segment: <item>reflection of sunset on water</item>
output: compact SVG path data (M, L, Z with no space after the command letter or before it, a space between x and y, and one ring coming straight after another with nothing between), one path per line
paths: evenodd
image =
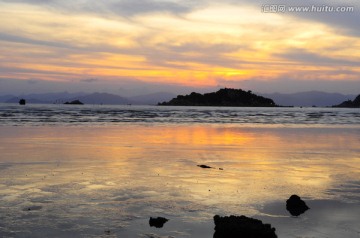
M168 183L180 184L194 193L207 192L209 186L213 188L212 193L219 192L220 197L233 193L238 190L252 190L246 196L255 197L259 195L263 200L264 193L270 193L275 199L282 194L281 190L296 189L302 187L309 192L308 196L312 196L315 191L320 194L338 178L340 171L346 171L347 176L355 176L359 168L355 167L357 158L351 149L356 147L356 138L351 139L347 133L321 133L315 132L310 135L294 129L281 130L207 127L203 126L149 127L134 126L126 130L120 127L96 129L34 128L27 129L27 136L14 141L3 139L3 144L10 143L2 154L11 153L11 161L41 161L62 163L85 162L95 165L94 172L98 166L106 166L106 176L114 177L133 175L155 179L157 174L165 176ZM197 164L208 164L217 169L202 170L195 166ZM26 154L12 152L14 144ZM224 168L223 172L217 168Z
M35 203L44 207L42 211L55 210L58 214L60 221L62 216L77 218L79 213L88 216L108 216L116 218L119 214L137 217L153 215L154 211L188 218L194 221L203 221L212 217L214 213L256 215L262 214L258 209L268 203L281 201L293 194L299 194L308 199L322 199L343 198L353 201L359 198L357 193L341 188L341 186L354 186L359 179L359 152L357 146L358 134L348 129L329 129L313 128L309 129L277 128L250 129L233 127L189 126L152 126L135 126L104 128L88 128L36 127L3 129L9 136L1 138L2 152L1 156L2 166L9 166L2 169L0 196L3 202L10 204L15 203L22 207ZM213 167L209 169L198 168L199 163ZM125 227L132 223L127 221L122 223ZM103 206L110 209L102 210ZM68 206L70 200L72 205Z

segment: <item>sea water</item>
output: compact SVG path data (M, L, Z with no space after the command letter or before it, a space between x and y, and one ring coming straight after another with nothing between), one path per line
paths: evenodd
M60 104L46 105L37 104L22 106L15 104L0 104L0 125L22 126L63 125L67 126L72 125L88 125L92 126L97 125L117 125L123 123L132 123L181 124L187 123L190 124L196 123L219 124L232 124L250 126L255 123L258 126L264 125L313 126L320 125L325 126L329 125L360 126L360 109L338 108L272 108L230 107L195 107L155 106L107 105L64 105Z
M114 106L87 105L83 106L66 105L28 105L24 106L1 104L0 116L0 237L7 237L167 237L194 237L199 238L212 237L214 230L213 215L243 215L256 218L275 227L278 237L359 237L360 231L360 134L359 109L307 108L222 108L200 107ZM298 217L293 217L286 211L285 202L293 194L298 194L311 209ZM162 228L149 227L149 218L160 216L170 220ZM200 164L209 165L210 169L199 168Z

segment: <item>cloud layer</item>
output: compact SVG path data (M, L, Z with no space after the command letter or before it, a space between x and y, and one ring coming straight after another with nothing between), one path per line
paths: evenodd
M297 81L326 83L337 82L360 82L360 53L354 50L360 47L359 3L353 0L341 1L309 0L304 4L294 0L279 0L269 3L290 6L354 6L354 12L343 13L317 12L307 12L263 13L262 8L269 1L228 0L221 3L211 0L192 1L118 0L101 0L97 1L83 0L66 1L54 0L0 0L0 50L2 54L0 58L1 78L9 80L32 80L77 83L82 86L83 82L120 84L124 79L135 82L178 85L193 87L214 87L220 85L244 85L244 82L272 82L280 88L285 77L291 82ZM350 90L360 90L351 84Z

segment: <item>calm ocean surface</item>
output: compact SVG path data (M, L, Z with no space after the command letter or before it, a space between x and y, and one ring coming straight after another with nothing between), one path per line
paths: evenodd
M246 108L224 107L181 107L147 106L130 106L118 105L114 106L96 105L30 105L22 106L15 104L0 104L0 125L17 126L25 126L60 125L68 126L71 125L93 125L98 126L102 125L111 126L124 123L145 123L168 124L232 124L249 126L253 125L257 126L261 125L270 126L282 125L287 126L341 126L360 126L360 109L328 108Z

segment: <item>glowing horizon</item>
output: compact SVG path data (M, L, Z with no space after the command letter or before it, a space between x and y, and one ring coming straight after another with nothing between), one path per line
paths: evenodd
M360 47L360 32L355 26L356 15L358 11L346 13L315 13L311 14L265 13L261 11L261 1L256 4L243 0L236 4L231 2L218 3L208 0L195 4L185 1L162 1L142 0L138 2L124 1L92 2L86 1L69 4L55 0L44 3L40 1L20 0L14 1L0 0L0 15L2 20L0 24L1 75L0 79L15 80L37 80L47 82L79 82L89 79L95 79L101 82L114 84L132 80L146 83L169 84L197 87L230 86L253 80L277 83L285 79L303 81L310 80L320 82L331 81L338 82L345 81L360 82L360 52L355 50ZM345 18L344 24L333 24L337 17ZM348 5L359 6L355 1L348 1Z

